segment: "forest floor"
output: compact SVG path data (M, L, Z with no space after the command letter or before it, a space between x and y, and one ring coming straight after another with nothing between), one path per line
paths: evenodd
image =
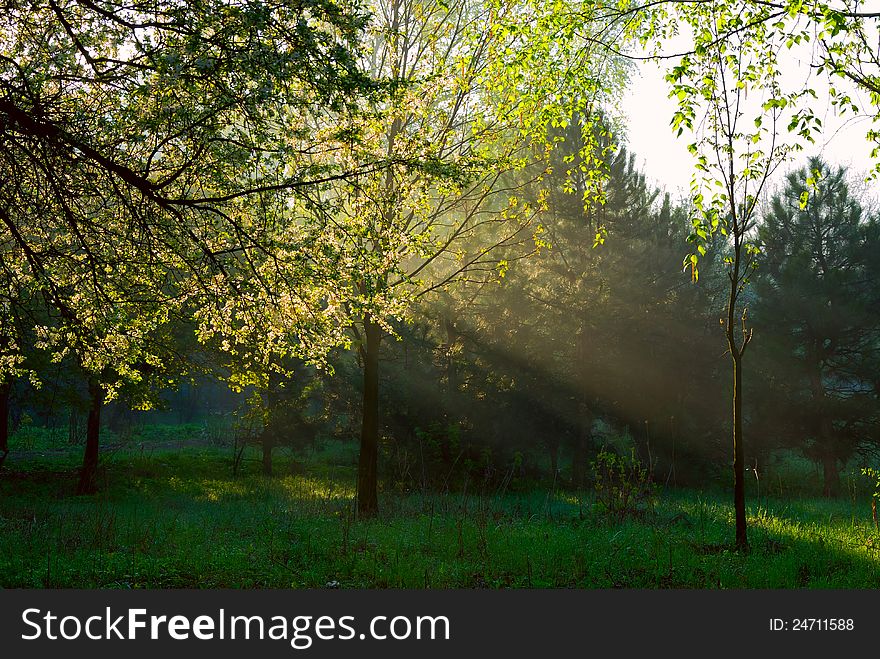
M423 494L385 491L380 497L382 513L373 520L357 520L353 514L354 472L349 460L319 459L304 467L280 450L275 478L260 476L256 449L233 476L231 449L193 441L184 445L123 447L102 456L101 492L92 496L73 496L79 456L73 451L24 456L12 454L0 473L0 587L53 588L327 588L880 588L880 536L871 519L870 498L854 497L839 500L763 498L747 501L751 552L738 554L729 548L733 534L732 497L727 493L668 488L632 515L613 517L601 510L590 492L549 492L546 488L500 493Z

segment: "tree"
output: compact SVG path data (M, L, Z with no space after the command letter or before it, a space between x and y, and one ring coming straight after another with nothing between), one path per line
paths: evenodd
M724 315L721 320L732 367L732 421L735 524L735 545L740 551L748 548L745 506L743 380L744 358L753 336L743 296L759 252L752 238L758 200L772 174L800 144L785 142L779 131L787 118L789 130L797 130L801 138L812 139L811 113L796 104L808 92L784 88L777 57L786 38L766 24L766 9L760 6L735 6L698 3L692 8L678 10L698 39L694 53L685 55L666 77L680 106L671 123L680 136L686 129L694 131L700 110L704 115L689 150L694 154L696 172L693 179L694 231L689 238L697 247L686 262L696 280L700 256L705 254L707 241L718 232L727 238L729 253L725 260L729 285Z
M0 468L9 454L9 411L11 392L16 379L27 376L35 378L35 372L26 366L27 338L28 324L32 319L29 292L18 278L14 267L9 267L14 259L2 258L6 253L4 249L0 254L0 268L2 268L0 291L0 420Z
M481 391L491 392L493 383L503 390L492 397L494 408L504 409L504 442L525 448L538 441L546 446L553 471L570 458L572 484L581 488L587 476L588 452L603 441L609 423L621 434L628 427L646 461L667 470L662 474L671 478L677 435L679 456L696 458L690 464L705 464L705 440L718 434L717 406L706 404L707 394L717 388L714 363L718 352L707 344L709 301L715 282L704 276L698 286L690 286L681 266L691 228L686 206L674 206L667 195L659 202L659 193L634 165L635 156L603 127L599 135L583 136L584 122L575 116L564 128L552 131L559 137L549 158L553 169L536 188L548 188L547 207L540 216L544 246L534 257L514 263L502 281L475 299L480 317L465 313L458 329L466 344L466 352L483 370ZM602 184L603 203L584 204L585 181L580 154L586 142L596 142L605 163ZM718 250L710 250L702 265L709 275Z
M158 1L131 7L113 2L49 2L8 5L0 24L0 171L5 184L0 192L0 222L16 253L7 266L58 310L64 323L86 332L88 310L105 300L138 299L148 289L150 303L179 307L186 297L202 308L213 306L222 310L196 316L205 325L228 310L228 300L253 301L238 290L264 283L258 257L272 251L274 235L261 221L279 218L279 213L251 213L250 207L285 206L292 192L347 173L310 165L304 153L312 153L303 131L310 113L344 110L369 83L358 71L352 52L364 19L353 7L321 1L302 8L211 1L177 6ZM142 270L136 293L125 289L132 281L124 264L135 262ZM71 292L81 274L87 276L94 298ZM307 280L285 281L288 286L307 288Z
M837 7L820 1L708 0L661 0L643 3L566 2L553 4L517 36L525 45L516 59L525 61L552 41L552 51L565 52L580 40L583 53L604 53L626 58L675 60L667 79L679 105L671 124L679 134L698 125L704 135L690 146L700 174L695 179L693 204L699 212L692 241L700 244L717 230L730 237L729 290L725 324L726 341L733 361L734 479L737 547L747 548L745 516L742 441L742 357L752 335L746 318L738 306L756 254L750 238L756 202L770 174L799 143L783 144L781 127L786 125L793 138L810 142L823 125L809 104L818 94L809 86L785 90L781 84L779 63L786 52L813 43L812 64L829 78L831 103L841 112L859 112L844 79L868 91L874 114L880 116L880 95L877 83L879 62L872 35L880 16L851 1ZM536 84L537 93L529 94L523 76L516 79L528 100L516 102L534 107L539 98L550 98L555 109L570 107L568 101L546 93L546 85ZM683 34L686 45L671 54L662 49ZM646 56L634 55L629 48L633 41L650 50ZM704 244L689 259L695 277ZM595 181L601 181L601 167L587 166ZM552 25L555 39L547 40L547 31L532 28ZM698 110L704 104L710 109L699 125ZM873 130L867 137L878 139Z
M232 335L244 326L266 328L266 300L294 298L300 312L287 318L291 335L309 336L327 327L310 321L326 315L326 299L310 289L309 269L266 271L286 255L274 253L275 234L267 222L285 222L283 210L296 190L348 175L333 166L313 167L308 161L315 147L304 129L313 114L347 111L359 93L373 87L359 71L353 54L364 19L355 6L320 1L301 8L243 2L202 2L177 5L158 0L133 6L113 2L49 0L36 3L7 2L0 24L0 222L2 228L4 276L10 287L42 296L51 311L49 321L38 327L38 345L60 360L73 353L89 381L92 400L81 490L93 490L101 404L126 382L135 383L164 368L155 341L173 315L194 317L207 341L220 327ZM300 351L324 351L334 339L325 337L298 345ZM8 359L2 360L0 383L15 375ZM320 253L310 253L313 267Z
M379 401L381 343L394 332L392 322L407 317L414 301L456 280L495 277L502 263L501 248L521 245L526 253L531 247L530 223L535 209L522 200L507 173L522 167L531 155L513 128L515 119L495 113L495 104L484 80L498 20L488 4L472 1L392 0L375 3L367 40L371 47L365 55L364 68L390 88L390 94L356 117L346 132L358 138L339 142L339 152L346 162L367 163L382 159L390 163L386 169L356 176L329 190L315 205L325 209L323 232L340 249L339 285L363 372L362 415L358 477L358 514L369 517L378 511Z
M880 15L860 0L717 0L633 0L615 5L601 1L590 5L594 16L605 22L608 28L596 36L596 40L610 52L623 58L686 63L694 58L701 59L714 47L743 40L762 49L781 63L808 62L811 70L799 95L785 99L795 107L787 130L810 133L822 128L822 122L810 105L817 99L823 109L828 102L840 114L880 116L880 51L876 46L876 32L880 24ZM707 8L713 9L723 18L717 25L699 24L693 17L706 15ZM558 12L584 16L581 2L566 2ZM863 107L854 97L857 91L868 92L868 108ZM818 81L827 84L827 97L820 99L815 89ZM878 131L869 128L866 138L876 143L880 138ZM633 40L648 52L636 53L629 48ZM874 149L874 155L880 155L880 149Z
M653 206L658 194L634 167L634 156L608 134L606 126L595 118L585 119L576 114L568 125L558 131L560 136L552 155L553 172L549 179L554 191L549 194L546 240L551 247L534 264L538 269L533 280L523 286L538 305L538 317L554 317L554 322L543 329L552 337L564 326L573 340L572 349L562 348L564 363L557 365L575 396L572 419L577 435L572 443L572 480L578 488L584 485L588 449L593 442L593 421L601 410L610 411L614 397L601 382L598 372L611 372L603 358L610 355L615 332L607 332L607 324L615 314L629 314L629 301L618 300L622 307L611 311L618 288L623 283L615 271L619 259L632 266L624 251L636 248L626 225L645 227L654 216ZM599 183L591 169L602 162ZM600 198L590 191L591 186L599 186ZM615 248L607 244L614 240Z
M777 410L800 436L795 439L805 453L823 465L825 496L835 496L839 491L839 465L849 459L857 449L874 439L873 429L878 421L872 357L880 339L880 319L876 311L880 296L878 274L872 266L873 254L879 249L877 219L865 215L858 201L851 196L844 168L833 169L818 158L811 158L807 166L788 174L785 189L774 197L757 231L763 261L756 277L755 324L766 333L775 350L768 357L787 394L788 413Z

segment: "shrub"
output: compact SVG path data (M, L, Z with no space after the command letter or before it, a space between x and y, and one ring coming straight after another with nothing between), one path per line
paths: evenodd
M872 499L871 503L872 507L872 514L873 522L876 528L880 527L878 523L877 502L878 498L880 498L880 471L871 467L862 468L861 473L869 479L873 486Z
M652 502L654 488L649 471L636 456L634 448L628 455L621 455L602 449L592 463L597 503L610 515L619 518L641 514L646 506Z

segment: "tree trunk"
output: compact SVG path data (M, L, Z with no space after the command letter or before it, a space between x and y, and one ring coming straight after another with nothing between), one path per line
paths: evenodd
M458 334L456 330L454 320L445 317L444 322L447 338L447 402L449 416L458 415L458 386L459 388L457 362L455 355L455 349L458 343Z
M825 387L822 381L822 341L817 341L808 353L808 357L812 362L810 376L813 410L816 415L815 427L823 468L823 497L836 497L839 491L840 476L836 458L833 451L834 439L834 433L832 420L829 414L827 397Z
M738 550L744 550L748 548L745 506L744 453L743 442L742 411L742 371L741 356L734 356L733 361L733 441L734 463L734 496L736 525L735 540L735 545Z
M11 387L11 382L7 380L0 384L0 466L1 468L9 452L8 442L9 430L9 406Z
M572 483L574 487L579 489L585 487L587 469L588 451L592 438L593 415L589 390L589 371L587 358L589 354L589 336L585 312L581 311L583 318L580 331L578 335L576 352L578 385L580 390L580 399L578 409L578 415L580 423L572 458Z
M559 468L558 464L559 448L559 442L555 439L551 441L548 447L550 460L551 476L552 481L555 482L557 477Z
M586 480L586 476L588 449L590 438L583 429L576 440L572 456L572 485L577 489L585 488Z
M742 377L744 353L751 339L751 331L746 331L746 311L742 315L742 326L743 336L742 345L737 345L735 330L735 318L741 282L741 269L742 239L736 218L736 209L732 208L734 220L734 248L735 252L732 270L729 274L730 284L727 302L725 334L731 359L733 380L733 452L735 527L735 546L738 551L748 551L747 528L745 506L745 494L743 426L743 381Z
M90 404L87 423L87 433L83 464L77 489L77 494L91 494L97 491L97 472L99 448L100 417L103 400L103 389L96 380L90 380L89 384Z
M267 421L264 425L261 437L262 459L262 467L263 475L269 477L273 476L273 449L280 441L280 426L279 411L281 400L281 379L278 373L270 372L268 380L268 385L263 397L263 401L267 411Z
M273 469L272 454L274 443L271 431L267 430L263 430L261 441L262 453L262 470L264 476L273 476Z
M358 472L357 495L358 516L363 517L374 516L378 511L378 454L379 432L379 351L382 329L368 315L364 321L364 339L360 349L364 362L364 380L361 440Z
M823 496L831 498L839 496L840 474L837 459L831 452L825 452L822 457L823 469Z

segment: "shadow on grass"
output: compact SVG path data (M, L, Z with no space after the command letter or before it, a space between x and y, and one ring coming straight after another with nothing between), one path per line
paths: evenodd
M341 587L450 588L872 588L880 585L878 574L880 537L868 520L856 520L845 502L764 502L749 508L751 552L734 553L729 544L733 536L732 507L726 497L690 491L669 492L637 517L611 518L602 514L587 493L548 497L546 490L504 494L384 494L379 518L360 522L353 513L353 472L342 470L345 478L287 473L267 480L253 470L233 479L226 454L216 452L117 456L106 471L103 491L91 497L60 496L58 492L71 492L76 470L36 470L0 476L0 585L7 587L320 587L337 582Z

